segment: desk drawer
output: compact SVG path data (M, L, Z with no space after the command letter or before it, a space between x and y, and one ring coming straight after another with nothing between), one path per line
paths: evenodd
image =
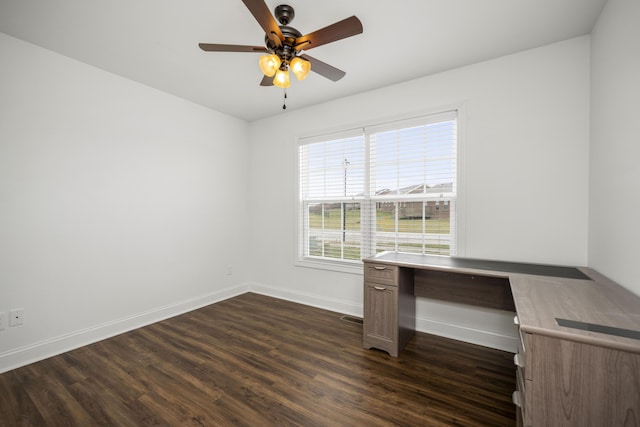
M399 267L395 266L375 263L365 263L364 268L364 281L370 283L375 283L394 286L398 286L398 271Z

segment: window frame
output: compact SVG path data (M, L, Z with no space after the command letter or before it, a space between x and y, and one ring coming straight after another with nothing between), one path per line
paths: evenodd
M310 143L350 137L359 133L365 138L365 156L369 157L369 136L374 130L392 127L396 124L418 122L430 116L438 116L454 112L456 120L456 188L454 200L445 199L449 210L456 216L454 239L451 243L455 250L454 256L464 256L465 251L464 238L465 223L464 180L464 153L463 144L466 127L466 109L464 103L452 105L422 112L389 118L327 131L321 131L300 135L295 138L294 151L295 165L294 169L295 179L294 207L295 211L294 254L294 265L302 267L321 269L362 275L362 259L352 261L341 259L319 258L304 256L304 222L302 212L304 202L301 198L300 165L300 147ZM379 197L369 197L368 192L368 184L365 184L365 196L358 198L351 198L345 203L361 203L361 209L373 210L369 214L375 215L375 206L382 201ZM374 239L362 239L362 251Z

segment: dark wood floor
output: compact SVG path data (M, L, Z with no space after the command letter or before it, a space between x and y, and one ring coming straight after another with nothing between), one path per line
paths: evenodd
M264 296L249 293L36 363L0 375L0 426L72 426L108 425L113 426L168 425L225 426L388 426L514 426L515 413L510 394L516 388L512 354L421 333L417 334L397 359L383 352L362 349L362 325L341 319L339 314Z

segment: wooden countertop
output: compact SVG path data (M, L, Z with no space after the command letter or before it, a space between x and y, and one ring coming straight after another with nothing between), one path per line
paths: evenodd
M415 268L508 278L513 296L520 325L522 331L628 351L640 354L640 339L593 331L558 325L557 319L563 319L601 326L605 328L614 329L623 334L640 334L640 297L636 295L593 270L585 267L570 267L482 260L390 252L384 252L363 261Z

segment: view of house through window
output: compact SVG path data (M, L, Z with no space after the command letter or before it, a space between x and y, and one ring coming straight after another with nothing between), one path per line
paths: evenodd
M301 139L299 143L299 254L301 259L356 262L382 251L392 251L447 255L455 255L455 214L457 183L457 119L455 111L403 120L330 135Z

